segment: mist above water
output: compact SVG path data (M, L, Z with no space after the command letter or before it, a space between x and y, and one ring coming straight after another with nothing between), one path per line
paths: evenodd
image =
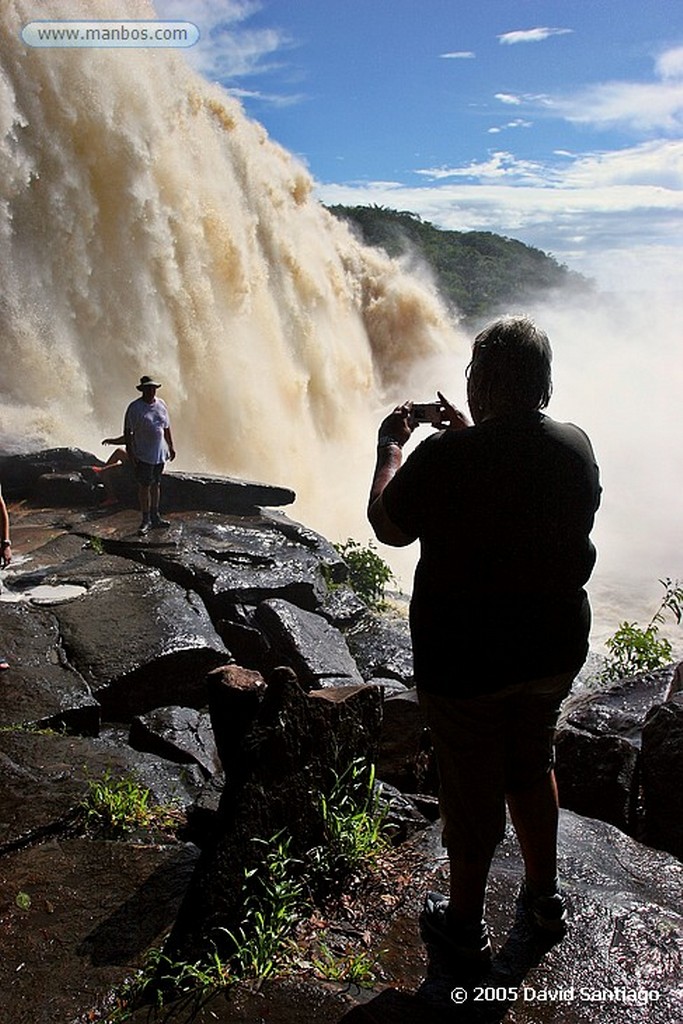
M470 346L428 283L406 273L400 264L362 246L312 198L312 181L304 168L244 115L239 103L189 70L181 53L165 50L30 50L20 41L20 27L31 19L65 17L63 2L18 0L0 14L0 327L4 346L0 393L0 447L16 450L71 444L98 452L101 437L117 434L141 373L159 376L173 419L179 469L225 473L291 486L299 496L291 514L335 539L370 537L364 511L378 422L397 400L430 400L437 387L465 406L464 371ZM549 333L555 354L555 394L548 413L581 424L592 437L606 489L595 535L600 554L592 588L598 640L625 617L646 618L659 596L658 576L683 576L682 555L680 299L605 301L574 310L556 305L528 310ZM152 18L155 12L147 0L91 1L69 6L69 18ZM408 587L415 555L385 551Z

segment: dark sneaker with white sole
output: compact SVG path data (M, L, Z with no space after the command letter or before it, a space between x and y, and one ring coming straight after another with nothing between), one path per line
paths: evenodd
M545 935L560 938L564 935L567 929L567 913L566 900L560 891L544 896L534 896L525 883L520 892L522 904L531 918L537 930Z
M164 519L157 515L158 516L152 516L151 521L151 527L154 529L166 528L171 526L170 521Z
M490 941L486 925L483 921L474 925L454 925L448 920L447 913L449 901L444 895L436 892L429 892L426 897L424 907L419 919L420 933L423 941L440 947L472 966L485 968L490 964L492 954Z

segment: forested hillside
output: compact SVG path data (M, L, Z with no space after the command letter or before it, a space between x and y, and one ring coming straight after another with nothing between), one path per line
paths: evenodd
M530 299L560 290L587 292L593 289L591 282L543 252L519 241L489 232L441 230L413 213L377 207L335 205L327 208L336 216L351 223L366 244L381 247L392 256L412 253L424 259L432 269L439 289L448 304L468 319L478 319L505 312L520 311Z

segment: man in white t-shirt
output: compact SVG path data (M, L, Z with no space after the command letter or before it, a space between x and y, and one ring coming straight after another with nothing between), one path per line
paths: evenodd
M126 410L124 422L124 434L127 453L131 461L138 486L138 492L142 519L138 534L143 537L150 529L170 526L169 522L161 518L159 513L160 481L165 462L174 459L176 454L172 439L169 414L166 404L155 395L161 384L148 376L142 376L136 388L141 392L141 397L132 402Z

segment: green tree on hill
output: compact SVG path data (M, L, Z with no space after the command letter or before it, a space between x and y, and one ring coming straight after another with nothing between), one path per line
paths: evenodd
M335 206L329 207L330 212L351 225L365 244L381 248L394 258L411 252L425 260L434 273L436 284L446 303L469 319L485 318L519 308L532 299L561 290L585 294L594 288L588 279L559 263L554 257L519 241L490 232L441 230L413 213L393 210L379 206Z

